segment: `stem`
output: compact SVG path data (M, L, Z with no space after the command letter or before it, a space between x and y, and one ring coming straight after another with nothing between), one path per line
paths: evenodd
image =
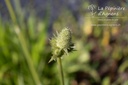
M61 58L59 57L58 59L57 57L57 61L60 74L61 80L61 85L64 85L64 78L62 65Z
M26 62L27 60L28 68L29 68L33 79L36 85L41 85L41 84L38 74L35 69L33 63L29 52L27 48L27 44L23 35L21 31L20 33L20 30L17 26L16 30L19 30L19 33L16 32L18 36L22 49L25 56Z
M31 59L30 53L28 51L27 46L25 40L25 39L22 33L20 32L21 33L17 33L19 39L23 52L25 56L25 58L27 62L29 68L34 81L36 85L41 85L41 83L39 79L39 77L34 67L33 63ZM7 7L11 18L14 24L17 24L16 19L16 17L14 11L10 2L10 0L5 0L5 3ZM20 31L19 27L17 27L17 30Z
M16 25L16 17L14 11L10 2L10 0L5 0L5 3L9 12L11 18L14 24L15 23Z

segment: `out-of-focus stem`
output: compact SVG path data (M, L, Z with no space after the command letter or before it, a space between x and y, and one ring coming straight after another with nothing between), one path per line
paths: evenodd
M15 29L15 31L19 39L23 52L25 56L25 58L27 62L29 68L32 76L35 83L35 85L41 85L41 83L39 79L39 77L35 69L32 61L29 53L27 47L24 36L23 37L22 31L21 33L18 25ZM7 7L11 18L14 24L17 24L16 19L16 17L14 11L10 2L10 0L5 0L5 3Z
M35 85L42 85L39 79L39 77L35 69L32 61L29 53L27 47L24 37L22 33L21 31L20 33L20 29L17 27L16 26L15 31L19 39L21 46L23 50L23 52L25 56L25 58L26 60L31 73L34 81L35 83Z
M14 24L15 23L16 25L16 17L14 11L10 2L10 0L5 0L5 3L7 7L11 18Z

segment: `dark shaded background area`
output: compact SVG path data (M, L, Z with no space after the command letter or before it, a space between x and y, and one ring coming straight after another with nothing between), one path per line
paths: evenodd
M69 27L72 32L72 39L75 45L77 51L69 54L69 56L64 56L63 60L63 65L65 81L65 85L128 85L128 25L128 0L85 0L10 0L13 8L16 19L16 22L13 21L10 15L9 8L6 7L5 0L0 0L0 85L36 85L36 81L38 81L38 78L42 85L60 85L58 69L55 61L48 63L49 60L52 55L51 52L51 47L48 39L52 37L56 32L56 31L60 32L64 27ZM88 10L88 5L93 4L100 7L109 6L116 6L125 7L126 9L125 11L121 11L118 19L117 24L122 24L119 26L92 26L91 24L95 23L100 24L107 23L105 22L101 22L96 19L97 18L87 17L92 14L90 14L90 10ZM37 76L37 80L32 75L31 67L33 67ZM111 17L107 17L104 19L108 19ZM106 22L110 24L113 22ZM29 61L31 64L30 66Z

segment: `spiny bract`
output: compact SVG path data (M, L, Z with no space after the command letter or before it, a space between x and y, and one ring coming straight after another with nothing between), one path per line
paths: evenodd
M55 36L52 38L50 43L51 43L52 48L52 52L53 56L51 58L49 62L53 61L51 60L56 60L57 57L61 57L65 54L69 54L67 53L70 52L74 50L73 46L74 48L74 45L71 40L71 32L68 28L64 28L59 34L56 35L58 36Z

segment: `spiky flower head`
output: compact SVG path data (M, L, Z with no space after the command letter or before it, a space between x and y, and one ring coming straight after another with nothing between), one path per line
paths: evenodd
M69 29L67 28L66 28L62 30L58 36L56 40L56 46L59 48L64 50L68 49L69 45L70 47L71 39L71 33Z
M52 53L53 55L49 62L53 61L51 60L55 60L59 57L61 57L65 54L69 54L68 53L74 50L74 44L72 42L71 36L71 32L69 28L65 28L58 34L57 32L57 36L55 36L51 39Z

